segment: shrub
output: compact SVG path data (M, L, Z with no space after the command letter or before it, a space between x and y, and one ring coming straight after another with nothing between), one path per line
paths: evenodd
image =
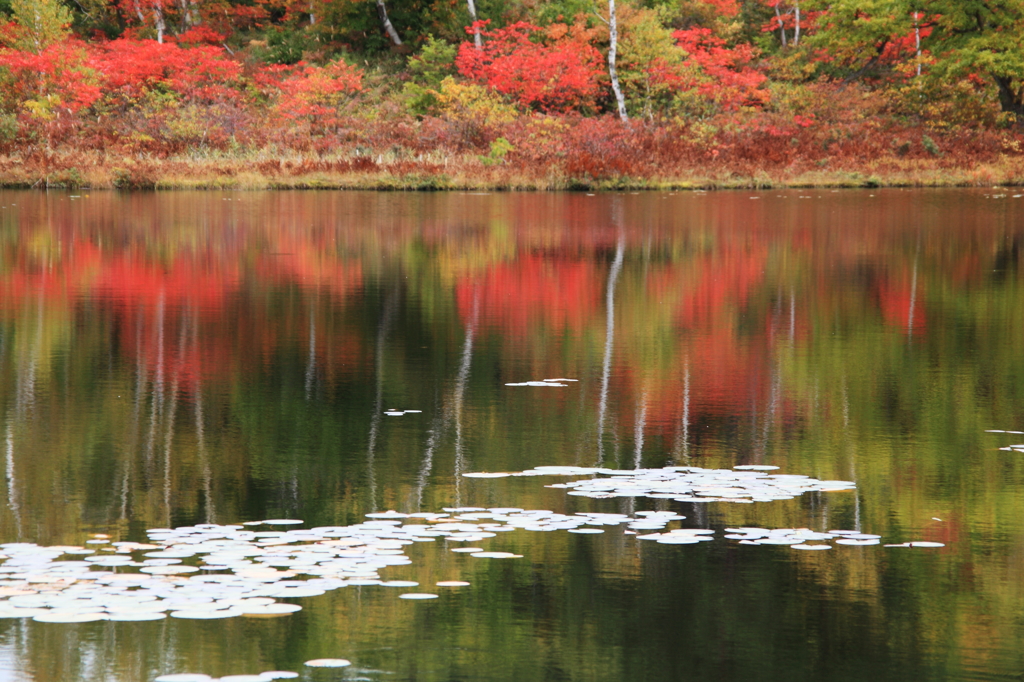
M604 75L600 55L591 43L594 35L579 25L570 28L564 24L553 24L545 29L525 22L517 22L505 28L490 31L484 30L488 22L476 22L467 32L478 29L486 42L478 49L469 41L460 45L456 62L460 74L510 97L520 105L549 113L594 110L600 90L599 79Z

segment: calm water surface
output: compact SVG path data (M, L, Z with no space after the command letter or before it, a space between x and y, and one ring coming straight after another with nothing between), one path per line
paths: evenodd
M406 548L413 564L383 569L384 578L417 580L428 593L439 579L471 582L428 603L398 599L399 590L367 585L294 600L303 611L277 619L64 624L0 618L0 680L144 680L168 673L244 674L277 669L301 671L305 680L531 681L536 680L892 680L1019 679L1024 670L1024 454L1000 449L1024 438L987 430L1024 430L1024 198L1002 191L797 191L699 194L501 194L223 193L124 194L0 193L0 404L4 477L0 484L0 541L80 546L95 533L141 542L150 528L294 517L311 527L360 523L368 512L514 507L562 512L671 510L688 517L669 526L715 529L713 542L675 546L639 541L619 526L597 535L517 530L482 541L488 550L517 552L521 559L493 560L452 553L444 539ZM619 468L771 464L785 473L856 481L857 489L754 504L568 496L552 477L464 478L461 472L512 471L555 464ZM837 546L823 553L741 544L722 536L732 526L853 530L881 535L885 543L926 540L945 544L936 549ZM506 387L506 383L558 377L580 380L562 388ZM313 671L302 662L324 656L350 659L349 669ZM388 408L423 411L392 418Z

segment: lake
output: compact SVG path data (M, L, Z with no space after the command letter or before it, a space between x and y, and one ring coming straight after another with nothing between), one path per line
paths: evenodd
M521 194L299 192L113 193L0 192L0 406L4 468L0 504L0 680L141 682L182 673L219 677L291 670L312 681L969 680L1020 679L1024 661L1024 197L1012 190L804 190L705 193ZM346 667L307 666L313 659L346 659Z

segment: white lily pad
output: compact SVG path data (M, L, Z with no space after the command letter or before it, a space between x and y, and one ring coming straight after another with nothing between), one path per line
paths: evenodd
M346 667L352 664L350 661L345 659L325 658L323 659L316 659L304 662L306 666L315 667Z
M101 612L91 612L87 613L77 612L62 612L52 611L50 612L37 615L32 617L33 621L51 623L82 623L106 620L108 614Z
M142 611L134 611L128 612L110 611L107 615L107 620L119 622L134 622L163 620L167 618L167 613L151 611L150 612Z

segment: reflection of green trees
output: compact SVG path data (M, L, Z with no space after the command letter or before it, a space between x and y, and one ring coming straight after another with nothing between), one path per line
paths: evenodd
M475 587L461 598L411 610L390 596L349 591L312 603L296 618L290 647L267 647L267 669L326 654L340 641L372 665L425 679L472 677L483 669L508 679L671 679L686 675L725 678L903 679L949 677L1003 665L1020 644L1022 471L1019 455L994 449L1024 437L984 434L986 428L1023 428L1024 312L1012 213L967 194L836 195L829 204L744 196L624 197L626 251L617 286L611 400L604 435L610 462L630 467L641 433L645 465L671 460L687 412L691 463L708 467L763 459L796 474L858 480L859 491L775 504L718 506L682 512L723 525L859 527L897 541L927 538L949 543L940 553L850 548L796 558L768 547L641 548L611 533L595 542L553 533L499 538L528 558L504 564L470 564L440 550L406 571L420 581L469 577ZM371 507L434 510L453 503L571 510L584 503L543 487L544 479L455 481L456 437L468 470L517 470L548 463L593 463L605 332L604 296L617 238L603 197L497 195L493 197L253 194L236 204L211 195L96 197L94 211L22 194L17 202L36 219L26 227L4 223L0 245L0 410L14 465L0 510L0 535L44 542L81 542L84 529L137 536L146 527L291 515L318 524L352 523ZM158 287L116 304L90 287L114 261L144 266L137 281ZM522 291L527 261L536 271L581 272L580 306L567 306L564 291ZM192 272L205 290L160 296L160 274ZM504 382L558 376L581 379L567 390L506 389ZM383 407L422 409L423 415L379 419L372 456L367 457L379 382ZM59 261L65 285L39 289L47 263ZM174 623L185 659L197 629ZM465 383L457 376L470 327L474 335ZM167 301L161 356L155 328L160 300ZM32 640L41 658L58 645L42 634ZM252 628L264 639L283 632L277 621ZM240 660L225 639L216 666ZM474 296L485 296L474 327L469 313ZM233 623L217 631L232 637L247 626ZM136 646L155 656L158 646L141 639ZM138 216L138 228L118 217L126 210ZM389 304L395 316L381 332Z

